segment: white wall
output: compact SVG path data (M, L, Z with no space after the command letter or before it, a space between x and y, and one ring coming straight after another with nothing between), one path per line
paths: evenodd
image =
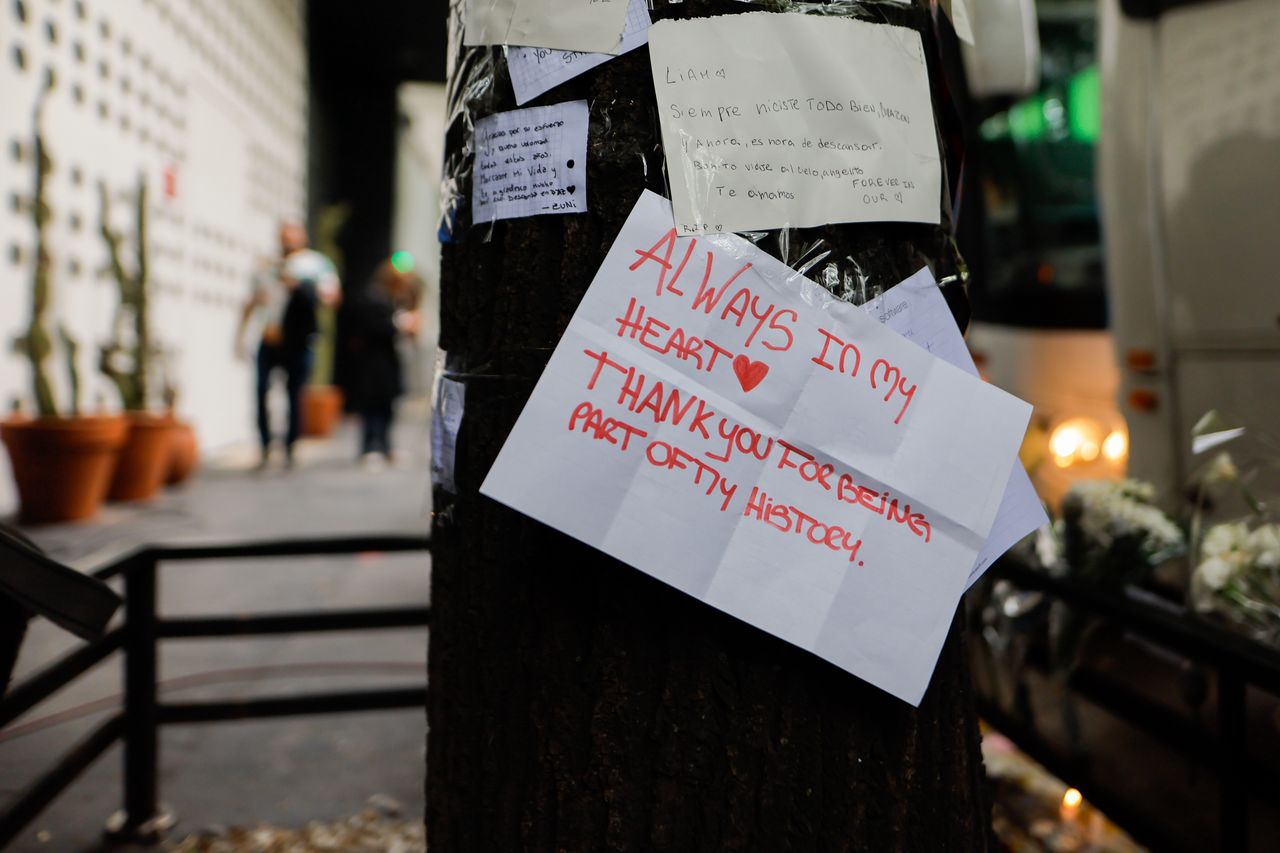
M393 249L412 252L417 262L416 271L424 283L422 306L425 323L415 346L410 347L406 383L409 394L430 394L434 370L439 327L440 244L437 237L440 215L440 188L443 164L445 125L445 86L433 83L405 83L398 90L398 107L401 117L397 148L393 243Z
M114 389L95 369L96 350L107 338L117 287L105 270L106 253L99 232L98 182L104 181L117 193L112 220L131 240L131 193L139 174L147 175L151 196L152 328L160 343L173 350L181 414L193 420L206 450L252 436L250 365L232 360L233 331L256 256L273 253L276 220L305 211L307 76L303 0L0 0L0 403L19 398L31 409L28 366L9 346L28 320L34 230L25 208L33 187L32 111L46 69L54 70L58 83L46 106L45 141L54 165L47 195L54 216L47 235L53 259L54 316L79 339L84 407L118 406ZM4 466L0 463L0 513L12 498ZM66 371L60 353L49 366L62 391ZM166 193L166 175L172 175L172 193Z

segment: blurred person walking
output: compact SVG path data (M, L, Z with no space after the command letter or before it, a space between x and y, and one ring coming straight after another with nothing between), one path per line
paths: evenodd
M365 291L347 307L347 350L352 379L348 391L348 399L362 419L362 458L366 466L375 469L393 460L390 434L393 423L395 401L404 391L403 368L396 341L400 335L416 336L421 326L421 315L418 309L418 280L411 270L388 259L380 264Z
M284 371L288 401L288 424L284 447L286 466L292 467L294 445L301 432L301 394L311 369L311 339L317 330L316 311L318 304L337 305L341 296L340 283L334 266L325 255L310 249L306 229L299 221L285 221L279 227L280 256L257 274L252 293L244 305L236 335L236 352L243 357L245 332L255 317L260 324L260 338L256 356L256 397L257 423L261 445L260 470L268 466L272 437L267 399L276 370Z

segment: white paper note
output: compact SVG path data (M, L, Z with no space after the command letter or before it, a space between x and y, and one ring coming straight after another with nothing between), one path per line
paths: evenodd
M510 47L506 51L508 67L517 103L523 104L562 83L614 58L613 54L558 50L546 48ZM630 0L621 41L613 53L622 55L646 43L650 24L649 12L645 0Z
M577 51L610 53L616 51L623 30L628 0L464 0L464 45L517 45Z
M456 494L457 489L454 477L457 433L460 428L465 407L465 384L441 375L437 385L432 422L432 465L431 469L432 483L441 486L445 491Z
M968 6L968 0L949 0L948 10L955 32L960 39L970 45L974 45L975 41Z
M735 235L678 238L667 200L646 191L637 203L601 266L480 491L797 646L802 647L916 705L923 694L967 578L993 523L1031 407L927 353Z
M941 292L927 269L923 269L863 306L873 317L919 346L976 377L979 372ZM971 586L995 560L1020 540L1049 522L1041 501L1024 467L1018 460L1013 466L993 527L970 573L966 586Z
M676 220L683 234L815 226L831 223L891 220L936 223L940 220L941 169L928 78L920 37L914 30L844 18L766 12L688 20L661 20L650 28L650 55Z
M586 208L586 157L588 108L586 100L510 111L487 116L475 123L475 165L472 184L472 221L476 223L543 214L584 212Z

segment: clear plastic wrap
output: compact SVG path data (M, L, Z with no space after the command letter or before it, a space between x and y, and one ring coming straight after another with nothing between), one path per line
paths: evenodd
M682 2L650 1L650 15L654 21L753 11L793 12L846 17L912 28L920 33L929 70L936 134L941 163L940 223L879 222L779 228L739 233L843 299L860 304L927 263L944 289L963 327L963 267L950 236L953 213L953 171L960 158L954 150L958 136L947 82L938 57L941 13L933 0L844 0L829 3L774 0L688 0ZM503 46L464 46L462 37L463 0L453 0L450 11L447 141L442 190L441 241L492 241L501 223L471 224L469 205L474 158L473 138L476 120L492 113L517 108ZM625 150L644 186L672 197L652 85L611 88L604 83L614 66L637 55L648 65L648 49L644 48L605 63L532 99L527 105L553 104L586 96L590 106L588 160L616 160L618 151ZM652 144L636 145L635 113L648 113ZM597 171L588 180L589 200L594 202L613 187L592 186L603 179Z

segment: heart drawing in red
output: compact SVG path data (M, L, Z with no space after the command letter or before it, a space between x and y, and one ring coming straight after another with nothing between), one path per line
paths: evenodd
M765 362L751 360L745 355L737 355L733 362L733 369L744 391L749 392L761 383L769 371L769 367Z

